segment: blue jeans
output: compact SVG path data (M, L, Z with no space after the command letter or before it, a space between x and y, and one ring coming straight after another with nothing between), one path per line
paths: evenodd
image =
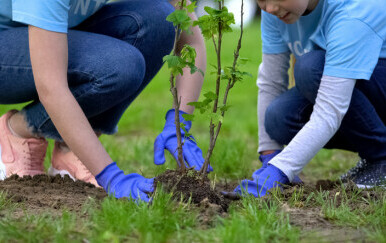
M324 148L335 148L358 152L360 157L372 161L382 160L386 159L386 59L379 59L370 80L358 80L354 89L351 102L348 110L339 129L335 135ZM296 82L296 86L284 93L273 101L267 109L265 120L265 127L267 132L271 138L282 144L288 144L297 133L307 122L311 115L324 69L325 57L325 51L320 50L307 53L296 61L294 72Z
M169 54L173 46L175 33L173 25L166 21L166 17L174 10L173 6L165 0L127 0L108 4L78 26L68 31L68 46L69 50L68 65L68 82L70 90L83 110L91 125L96 132L111 134L116 132L118 122L126 109L151 80L160 69L163 64L163 56ZM19 27L0 32L0 104L12 104L33 101L21 110L25 115L28 123L34 132L42 136L60 140L60 136L43 106L39 101L33 77L29 54L27 27Z

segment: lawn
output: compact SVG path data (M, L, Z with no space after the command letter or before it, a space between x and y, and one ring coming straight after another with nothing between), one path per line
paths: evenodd
M74 212L64 207L54 214L50 211L37 213L25 207L24 203L15 201L4 192L0 192L0 242L8 241L39 242L44 241L67 242L117 242L121 241L140 242L229 242L314 241L365 241L386 242L386 195L378 190L370 194L356 189L337 189L331 197L331 191L323 191L308 193L297 187L288 198L279 193L273 193L274 197L269 200L257 199L248 197L232 204L228 212L220 215L211 215L209 221L205 221L202 216L202 208L188 203L179 203L171 200L171 195L157 191L152 206L108 198L99 201L89 197L80 211ZM256 77L258 66L261 61L261 45L259 21L255 22L246 28L241 57L250 59L243 69L253 75L237 85L231 92L229 102L231 106L224 119L224 123L212 159L214 171L210 176L214 183L235 182L240 179L249 178L252 172L260 166L258 159L257 99ZM153 141L163 128L165 113L172 105L172 97L169 91L169 74L164 67L153 81L128 109L119 124L119 132L112 136L102 136L101 140L111 156L125 172L140 173L147 177L154 177L169 168L175 168L175 163L169 155L165 165L156 167L153 163ZM354 153L337 150L322 150L308 165L301 176L307 184L314 185L317 180L324 179L336 180L340 175L357 162L358 158ZM208 144L208 119L197 114L191 130L201 148L206 151ZM238 34L238 30L224 36L223 56L225 65L231 64ZM211 90L214 85L214 77L209 64L203 90ZM216 63L212 44L207 42L208 64ZM1 108L1 115L11 108L18 108L22 106L3 106ZM46 166L48 169L52 147L52 141L46 159Z

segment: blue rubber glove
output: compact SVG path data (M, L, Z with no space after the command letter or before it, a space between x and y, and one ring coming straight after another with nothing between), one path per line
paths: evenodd
M271 160L283 150L275 150L273 153L265 155L261 155L260 154L259 159L262 163L262 167L254 172L252 175L253 180L255 180L259 175L267 166L269 161ZM297 176L295 176L295 177L292 182L292 183L297 184L301 184L304 182Z
M267 166L269 161L282 151L283 150L275 150L274 152L270 154L264 155L261 154L259 157L259 159L262 163L262 164L261 168L260 168L253 173L252 176L253 179L257 178L257 177Z
M288 184L289 180L287 176L279 169L273 165L269 164L259 175L256 179L252 180L243 180L237 188L233 191L241 195L246 193L254 195L256 197L261 197L266 195L267 191L275 187L281 187L281 184Z
M131 174L125 175L123 171L117 166L115 162L113 162L107 166L96 176L96 180L100 186L102 186L109 195L113 195L117 198L127 197L137 201L141 200L149 203L150 197L146 194L154 191L153 182L154 184L154 178L148 179L138 174L133 173Z
M165 119L166 121L164 128L162 132L156 139L154 145L154 162L157 166L165 163L165 159L164 150L167 149L173 156L178 163L177 137L176 133L175 120L175 111L176 110L172 109L167 112ZM194 167L195 170L199 171L203 165L205 160L204 160L201 149L197 145L193 136L186 137L183 129L181 129L181 135L183 139L183 157L184 161L188 163L189 167ZM182 117L182 114L186 114L184 111L179 111L180 120L185 126L185 130L189 131L193 122L187 121ZM213 171L213 169L210 165L207 171L209 172Z

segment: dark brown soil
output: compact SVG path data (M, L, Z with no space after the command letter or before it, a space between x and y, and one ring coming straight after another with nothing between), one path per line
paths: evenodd
M74 182L70 177L66 176L62 178L59 176L52 177L45 175L38 175L33 177L29 176L21 177L14 175L0 182L0 192L7 192L7 198L13 202L19 203L16 214L22 215L25 210L30 213L50 212L56 214L61 213L64 209L74 212L81 212L83 205L91 198L98 200L100 200L107 196L103 189L94 187L94 185L80 181Z
M363 232L349 227L338 226L324 217L320 206L311 194L322 190L328 199L338 207L342 202L354 209L367 209L366 200L346 200L347 195L355 194L358 198L383 200L385 192L366 190L358 190L354 184L348 184L343 188L340 183L327 180L320 180L313 186L309 184L293 186L284 189L282 195L282 211L289 214L291 224L300 227L305 241L311 240L316 241L322 240L329 241L360 241L367 240ZM18 204L13 217L21 217L27 213L37 214L42 213L50 213L54 215L60 215L63 210L75 212L83 216L88 216L82 211L84 205L90 202L91 197L96 202L94 206L98 207L100 201L108 195L102 189L81 181L74 181L67 176L63 178L59 176L51 177L44 175L40 175L33 177L28 176L21 178L17 176L12 176L4 181L0 181L0 192L6 192L8 199ZM194 170L190 170L185 175L177 171L167 171L156 178L155 183L160 182L165 190L173 193L175 199L180 201L182 196L185 201L190 200L195 204L200 212L199 220L203 228L212 227L217 216L226 217L228 208L231 200L225 198L221 195L220 191L232 191L238 182L225 182L217 183L214 187L208 179L202 179ZM294 205L293 198L294 192L298 197ZM0 218L7 212L0 211ZM269 195L264 200L273 200ZM314 238L314 233L318 236Z
M183 199L186 202L190 200L193 204L204 205L204 208L210 205L213 207L218 204L218 210L220 213L227 212L228 207L231 201L231 200L225 198L221 195L221 191L217 188L212 186L210 180L207 178L203 178L199 173L192 169L191 169L184 173L178 170L168 170L162 174L155 178L155 187L160 184L165 192L172 192L174 199L179 200Z

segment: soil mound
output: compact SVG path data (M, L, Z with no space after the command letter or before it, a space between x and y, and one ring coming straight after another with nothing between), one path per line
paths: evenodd
M210 205L213 207L219 206L219 213L227 212L231 200L225 198L221 195L220 190L211 185L211 181L207 178L203 178L198 172L193 169L189 169L184 173L180 171L172 170L168 170L162 174L155 178L155 189L159 182L167 193L173 192L173 198L177 200L181 200L181 198L186 202L190 200L193 203L199 205Z
M14 175L0 182L0 192L6 192L7 198L13 202L20 203L18 210L23 211L23 209L33 213L45 212L47 211L61 213L64 209L75 212L80 212L83 206L88 200L91 197L100 200L107 196L103 189L97 188L93 185L82 181L73 181L68 175L63 178L59 175L53 177L46 175L37 175L33 177L29 176L21 177Z

